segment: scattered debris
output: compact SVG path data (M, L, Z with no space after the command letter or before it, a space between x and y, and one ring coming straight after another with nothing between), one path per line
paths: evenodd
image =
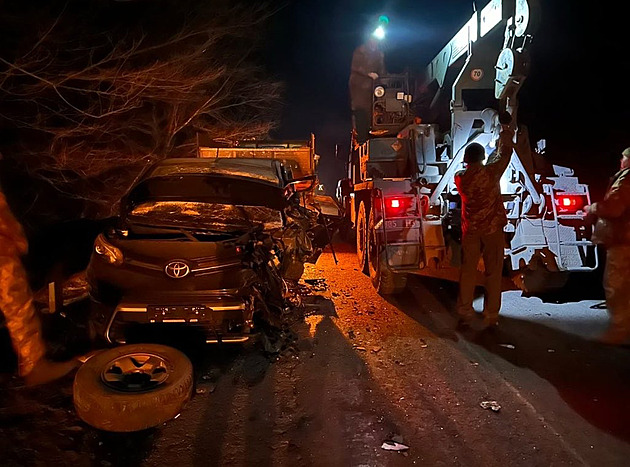
M196 392L197 395L201 395L206 393L206 390L201 388L197 388L195 392Z
M515 349L515 346L511 344L499 344L499 346L510 349Z
M349 338L351 339L355 339L356 337L355 333L352 329L347 332Z
M470 361L471 365L475 366L479 366L479 363L474 361Z
M428 345L424 339L420 339L420 347L423 348L427 348L428 346Z
M554 353L555 351L555 349L548 349L549 354L550 353Z
M382 349L383 348L376 346L378 347L374 347L371 349L372 353L376 353L375 354L379 353Z
M499 412L501 408L501 405L496 401L490 400L492 401L481 401L480 406L484 409L490 409L494 412Z
M242 368L242 375L243 379L248 386L251 386L261 381L264 377L270 363L266 358L261 355L255 354L251 354L246 357Z
M360 347L355 347L356 350L359 351L365 352L366 350L366 348L364 347L358 346Z
M382 443L381 449L389 451L402 452L409 450L409 446L406 445L392 440L387 440Z
M79 432L84 431L84 428L80 426L71 426L63 429L66 431L75 432Z
M328 290L328 287L325 279L321 278L314 278L310 279L304 279L304 282L309 285L312 291L324 291Z

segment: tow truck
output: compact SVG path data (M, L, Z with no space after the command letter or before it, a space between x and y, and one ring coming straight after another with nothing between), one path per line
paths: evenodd
M510 163L501 180L502 194L507 215L504 277L511 279L506 282L532 294L563 286L569 273L592 271L598 267L598 259L590 237L592 229L584 220L584 207L591 203L588 186L580 182L569 167L552 166L552 173L540 172L542 143L532 151L526 126L518 122L518 94L526 80L530 66L530 48L539 13L528 0L491 0L482 10L477 10L427 66L419 88L424 91L413 97L408 75L382 76L374 80L370 137L363 143L353 142L347 165L347 177L338 182L337 195L356 234L356 249L359 264L380 294L395 294L404 290L409 273L458 281L461 258L461 200L454 182L455 173L463 168L463 150L473 142L482 144L489 158L496 150L500 112L509 112L515 131L515 146ZM413 112L414 104L423 120L429 115L432 123L419 123Z

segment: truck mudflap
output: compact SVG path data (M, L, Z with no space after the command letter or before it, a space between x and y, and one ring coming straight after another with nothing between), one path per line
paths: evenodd
M589 272L598 268L599 263L594 244L591 242L592 227L584 221L585 212L584 208L591 203L588 186L579 182L571 169L554 165L555 177L548 177L542 185L543 195L540 215L529 217L521 217L513 228L514 234L506 251L513 271L522 270L525 266L533 270L533 265L541 264L550 272Z

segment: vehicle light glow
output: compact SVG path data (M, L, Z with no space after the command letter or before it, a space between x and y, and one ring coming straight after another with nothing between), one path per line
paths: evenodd
M583 210L588 202L587 196L580 194L556 194L555 199L556 209L559 215L573 215Z
M415 216L416 214L415 210L416 206L414 203L414 197L410 196L406 196L404 197L385 197L384 201L385 213L385 217L389 218L396 217L400 217Z

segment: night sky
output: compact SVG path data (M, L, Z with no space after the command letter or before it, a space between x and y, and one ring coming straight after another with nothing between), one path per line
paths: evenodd
M304 139L312 132L316 135L318 152L322 157L320 176L331 193L337 180L343 175L343 162L349 146L350 119L347 85L352 52L361 42L380 14L387 14L391 20L385 45L386 65L390 72L401 72L406 67L415 70L422 70L469 18L473 11L472 0L413 1L409 0L291 0L275 16L270 25L267 65L270 71L286 83L286 97L281 124L274 137ZM594 185L595 192L600 189L616 166L620 151L630 145L628 130L630 119L628 91L627 26L622 26L623 17L608 8L597 8L594 3L578 0L542 0L542 22L532 46L532 72L521 92L520 121L528 125L533 142L546 137L551 159L575 167L579 176ZM340 159L334 160L335 144L340 144ZM480 0L476 5L480 10L488 2Z

